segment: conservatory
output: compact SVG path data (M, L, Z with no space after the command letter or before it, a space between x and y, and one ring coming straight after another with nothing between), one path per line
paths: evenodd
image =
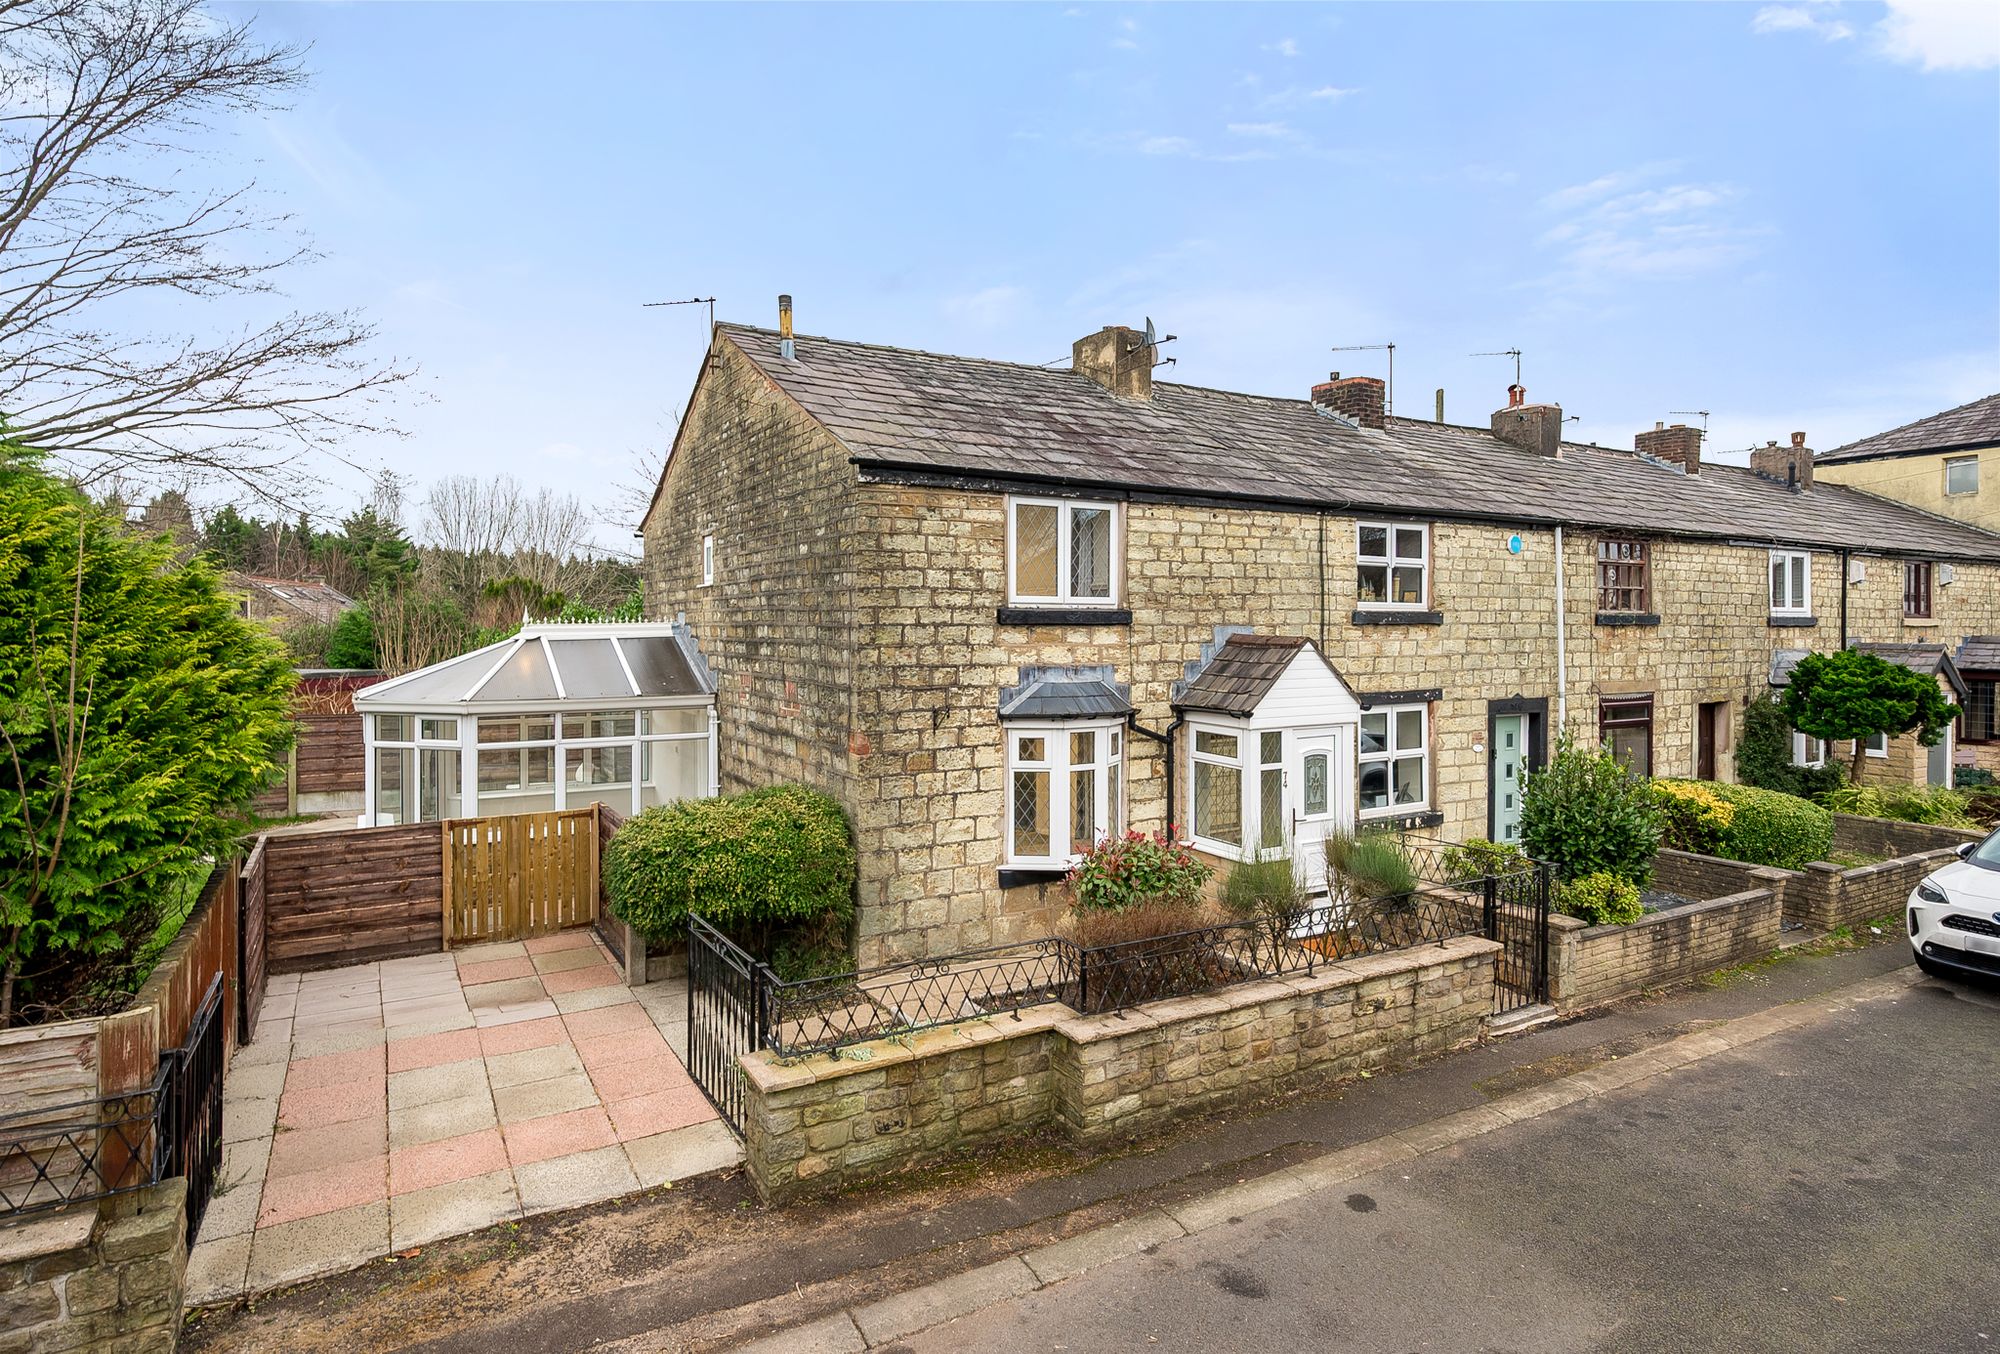
M717 732L713 678L684 622L667 623L529 624L511 638L356 692L353 707L364 719L366 799L362 827L577 808L599 801L625 815L686 798L712 795L717 783Z

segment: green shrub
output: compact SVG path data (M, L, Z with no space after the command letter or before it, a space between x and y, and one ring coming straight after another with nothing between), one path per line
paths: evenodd
M1900 821L1965 828L1979 826L1969 811L1973 796L1969 791L1957 788L1890 785L1844 786L1820 796L1819 802L1831 811Z
M1330 889L1352 898L1371 899L1399 898L1412 893L1419 885L1416 872L1393 832L1382 830L1366 830L1359 833L1331 833L1323 841Z
M1963 766L1955 768L1954 777L1954 788L1965 790L1976 790L1993 787L2000 782L1991 771L1984 768Z
M1833 828L1831 812L1821 806L1789 794L1757 787L1704 782L1687 782L1702 786L1730 804L1733 810L1732 820L1713 854L1745 862L1799 870L1812 861L1826 859L1832 850Z
M1496 842L1481 838L1475 838L1447 848L1443 853L1443 865L1452 880L1472 880L1490 875L1503 876L1528 868L1532 862L1518 844Z
M1846 771L1830 761L1819 768L1800 767L1792 763L1792 729L1777 698L1761 698L1746 703L1741 731L1734 754L1738 779L1741 784L1812 798L1847 783Z
M856 859L845 814L833 799L800 786L786 784L727 797L688 800L647 810L628 821L604 849L603 880L612 911L654 942L682 939L690 913L697 915L762 955L771 953L773 940L781 932L843 928L853 916Z
M1721 849L1734 818L1734 806L1719 794L1712 784L1695 781L1661 779L1652 783L1653 794L1662 811L1662 847L1713 856Z
M1644 913L1639 886L1607 872L1598 871L1558 886L1555 902L1555 910L1593 925L1626 924L1638 920Z
M1231 913L1243 917L1282 918L1293 916L1305 910L1309 899L1295 876L1293 861L1288 856L1238 863L1227 874L1218 891L1219 902Z
M1603 749L1581 747L1565 737L1546 767L1525 777L1522 802L1522 839L1529 856L1548 863L1558 880L1575 880L1603 871L1640 887L1648 881L1661 837L1661 812L1647 780Z
M1133 831L1119 837L1108 837L1095 844L1071 869L1066 879L1078 911L1120 911L1136 906L1153 904L1190 907L1197 905L1214 870L1188 848L1162 834L1149 834Z

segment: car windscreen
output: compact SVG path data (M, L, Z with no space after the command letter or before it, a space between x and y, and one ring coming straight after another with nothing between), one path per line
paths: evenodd
M1982 841L1967 858L1970 863L1986 869L2000 871L2000 830L1996 830Z

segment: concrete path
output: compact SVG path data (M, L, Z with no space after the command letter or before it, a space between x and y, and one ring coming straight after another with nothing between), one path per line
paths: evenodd
M835 1354L891 1347L903 1354L1081 1350L1579 1351L1992 1350L2000 1336L2000 1137L2000 998L1902 972L1844 988L1830 999L1772 1009L1287 1169L842 1311L742 1348Z
M685 986L678 984L628 988L587 930L271 979L256 1040L238 1051L224 1079L224 1160L218 1186L189 1259L188 1302L213 1302L355 1267L371 1259L538 1212L575 1207L736 1164L741 1147L685 1071Z

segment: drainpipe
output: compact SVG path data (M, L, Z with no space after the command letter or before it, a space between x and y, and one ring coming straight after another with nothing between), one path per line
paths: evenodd
M1843 650L1848 647L1849 603L1849 592L1851 584L1851 550L1843 549L1840 556L1841 562L1842 587L1840 596L1839 647Z
M1172 836L1175 823L1175 735L1184 722L1183 716L1176 714L1164 733L1146 728L1137 722L1136 713L1128 713L1126 724L1130 731L1162 744L1165 750L1165 766L1166 784L1165 803L1167 835Z
M1566 602L1563 563L1564 540L1563 527L1559 522L1554 529L1555 604L1557 675L1557 720L1559 737L1567 732L1567 711L1566 694L1567 674L1566 651Z

